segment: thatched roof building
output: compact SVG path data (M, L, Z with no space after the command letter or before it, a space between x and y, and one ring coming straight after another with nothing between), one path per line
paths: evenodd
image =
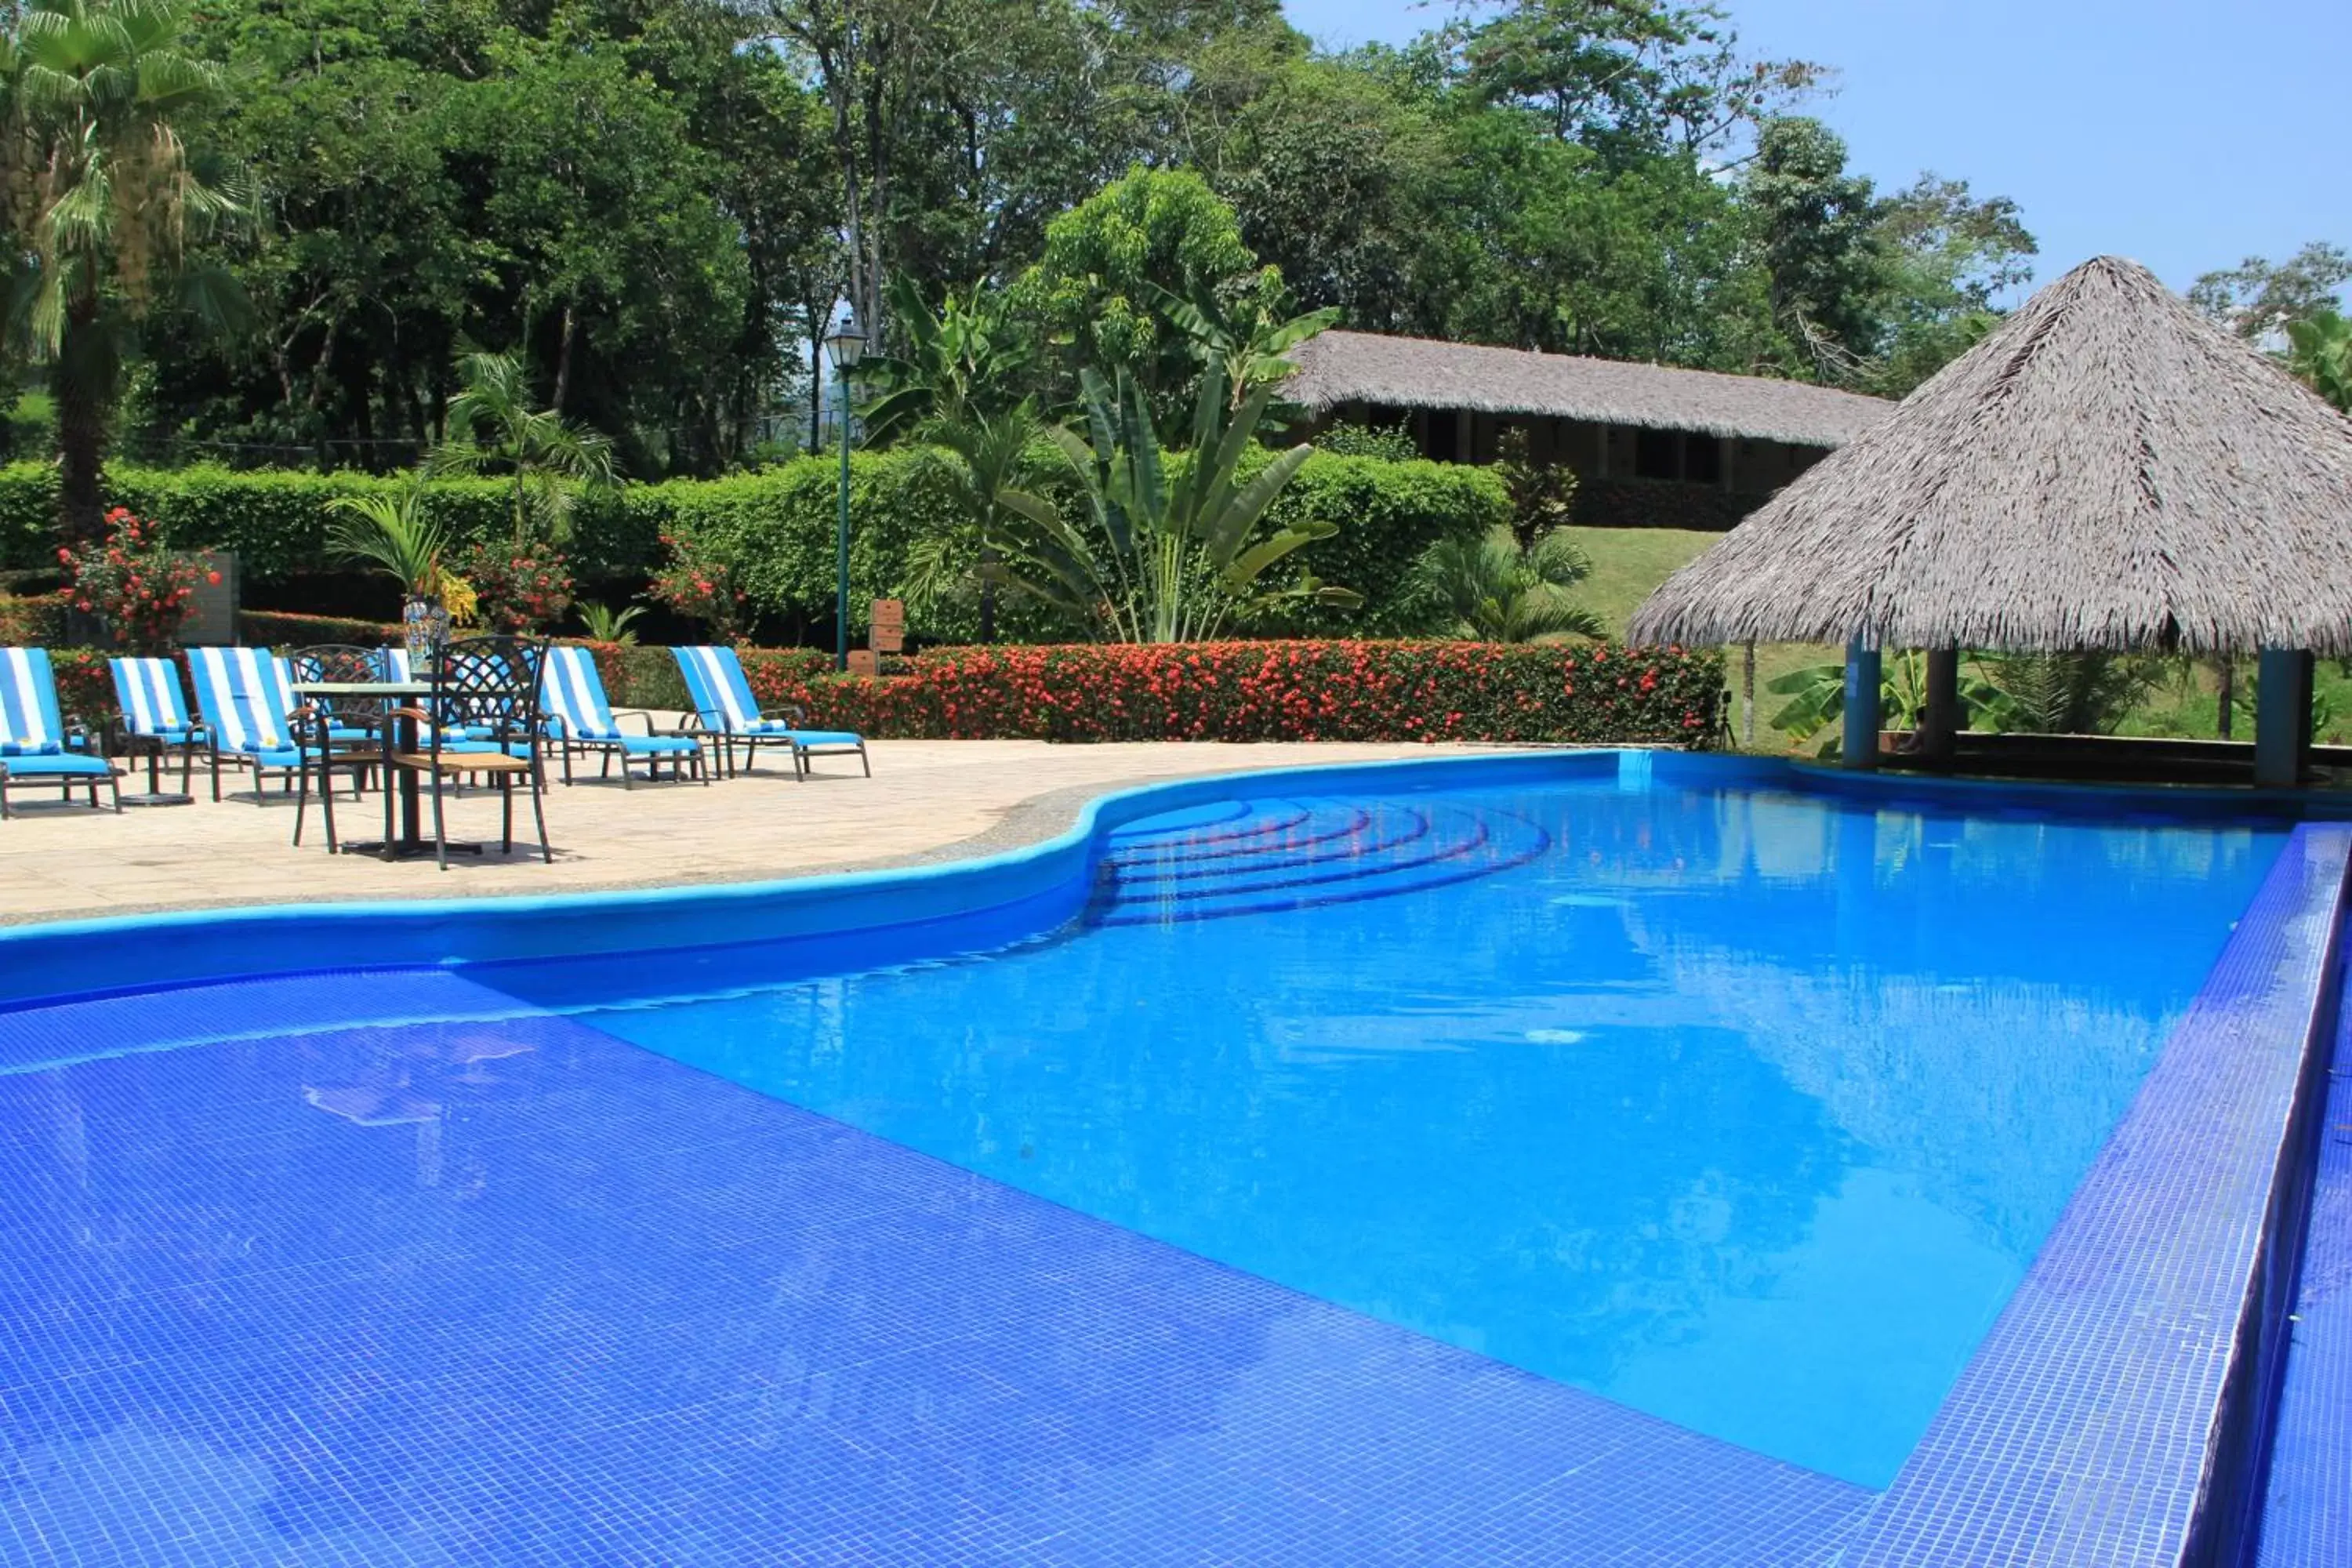
M2045 289L1986 340L1910 395L1885 419L1819 463L1657 591L1634 616L1637 640L1716 644L1759 640L2020 650L2172 647L2199 652L2270 648L2352 652L2352 424L2245 343L2199 316L2137 263L2101 257Z
M1546 417L1831 448L1846 443L1889 411L1882 400L1804 384L1652 365L1345 331L1327 331L1301 345L1293 354L1300 368L1284 393L1319 415L1350 405L1404 410L1464 410L1485 415Z

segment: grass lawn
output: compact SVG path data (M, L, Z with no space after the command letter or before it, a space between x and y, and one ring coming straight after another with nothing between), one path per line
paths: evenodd
M1637 605L1673 573L1724 536L1715 532L1663 529L1571 527L1565 531L1591 558L1593 574L1575 591L1580 601L1598 611L1620 638ZM1791 749L1786 739L1769 729L1768 721L1784 700L1763 689L1769 680L1794 668L1843 659L1842 650L1819 645L1767 643L1757 647L1755 750L1780 754ZM1738 649L1726 649L1735 735L1746 742L1740 707L1741 660Z
M1580 600L1599 612L1621 638L1634 609L1664 579L1723 536L1710 532L1660 529L1582 527L1566 531L1592 560L1592 574L1576 592ZM2116 732L2131 735L2213 738L2217 735L2218 701L2215 671L2200 664L2159 683L2126 716ZM1842 660L1843 650L1826 645L1768 644L1758 647L1755 750L1779 753L1793 749L1786 738L1770 730L1769 721L1784 701L1764 689L1769 680L1797 668ZM2352 661L2317 661L2314 681L2321 741L2334 744L2352 743ZM2241 660L2237 684L2242 707L2233 725L2233 739L2251 740L2252 730L2253 659ZM1745 740L1739 704L1740 652L1725 649L1735 734Z

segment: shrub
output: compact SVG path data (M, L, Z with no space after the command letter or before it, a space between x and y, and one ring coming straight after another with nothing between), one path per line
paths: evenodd
M907 676L877 679L836 676L812 652L745 653L746 674L763 706L801 703L816 724L898 738L1030 738L1060 741L1343 741L1468 740L1517 742L1708 743L1716 732L1724 677L1718 654L1681 649L1394 641L1326 641L1122 646L1091 645L937 649L916 657Z
M60 710L69 721L77 720L88 725L96 735L104 736L119 710L107 653L94 648L50 648L50 658Z
M1391 426L1382 426L1342 421L1334 421L1312 439L1318 450L1340 456L1375 458L1394 462L1420 461L1423 454L1407 424L1402 420Z
M405 477L234 469L206 465L170 470L111 464L106 471L108 500L157 523L179 548L235 550L246 575L256 580L277 580L332 566L325 548L328 500L339 496L390 493L410 482ZM25 567L49 557L55 534L57 470L52 463L17 463L0 468L0 565ZM509 486L495 479L438 479L426 487L425 510L463 541L500 536L509 525Z
M737 585L732 561L718 542L704 534L682 538L665 533L661 542L669 552L667 563L651 579L649 596L687 619L699 622L712 637L720 642L736 642L742 634L748 595Z
M194 556L165 547L159 529L119 505L106 513L107 537L78 552L60 547L57 555L68 576L65 601L77 611L101 618L115 645L131 654L152 655L173 650L192 611L194 589L208 576L216 584L220 574L207 571Z
M510 540L478 542L460 557L457 571L477 596L478 615L488 630L503 634L531 634L551 630L566 616L573 602L574 584L564 554L553 546L538 541L519 544Z

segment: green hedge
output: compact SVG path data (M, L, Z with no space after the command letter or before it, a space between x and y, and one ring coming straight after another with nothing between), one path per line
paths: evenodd
M835 596L838 458L805 458L757 473L707 481L674 480L581 498L571 550L577 576L594 583L643 579L660 563L662 534L708 538L729 548L758 609L773 617L829 621ZM1410 562L1437 536L1487 528L1508 515L1500 482L1485 468L1317 454L1278 500L1270 515L1276 523L1324 518L1340 530L1296 558L1322 577L1367 595L1360 612L1307 608L1246 628L1253 631L1381 636L1414 629L1402 586ZM381 491L406 481L362 475L233 470L211 466L163 471L120 465L108 470L109 498L162 523L174 545L235 549L249 577L273 582L336 566L322 552L328 501L337 496ZM866 603L903 593L908 546L955 518L944 471L921 450L856 454L852 465L852 635L863 636ZM0 465L0 568L45 566L54 547L56 470L50 464ZM444 479L428 486L429 509L464 540L495 537L506 527L508 489L496 479ZM971 605L961 605L913 628L930 640L966 639L976 631ZM1017 599L1005 604L1006 636L1044 636L1052 626Z

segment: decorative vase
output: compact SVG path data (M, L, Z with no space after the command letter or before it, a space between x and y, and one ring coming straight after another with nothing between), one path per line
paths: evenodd
M404 643L412 675L421 678L429 672L436 661L439 648L447 641L449 614L436 595L409 594L404 597L402 618Z

